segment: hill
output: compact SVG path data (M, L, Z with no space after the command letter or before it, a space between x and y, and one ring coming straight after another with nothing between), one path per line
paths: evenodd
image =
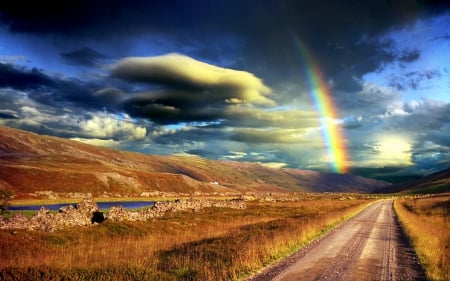
M0 186L14 190L16 194L22 195L39 191L68 192L90 192L97 196L107 193L138 195L144 192L171 192L192 194L196 193L257 192L286 192L290 191L311 192L369 192L387 185L383 182L351 175L343 175L291 169L273 169L256 163L210 160L194 156L167 156L149 155L94 146L71 140L49 136L40 135L16 129L0 126Z
M375 190L375 193L391 193L414 194L439 193L444 192L448 192L450 189L450 168L444 170L425 176L419 179L413 180L403 183L391 185Z

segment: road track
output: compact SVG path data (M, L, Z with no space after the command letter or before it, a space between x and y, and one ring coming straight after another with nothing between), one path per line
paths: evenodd
M331 280L335 281L344 280L426 280L423 270L419 264L416 256L401 229L393 208L393 200L387 199L373 203L353 218L344 223L327 235L316 241L306 248L277 264L270 267L250 278L246 281L256 281Z

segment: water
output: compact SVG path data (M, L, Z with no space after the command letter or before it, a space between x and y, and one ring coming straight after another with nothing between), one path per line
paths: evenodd
M127 209L137 209L141 208L150 207L154 205L155 201L117 201L113 202L97 202L99 209L108 209L113 206L121 206ZM76 206L79 203L65 203L61 204L57 204L35 205L22 205L8 206L8 210L14 211L35 210L39 210L43 206L50 210L58 210L62 207L70 205Z

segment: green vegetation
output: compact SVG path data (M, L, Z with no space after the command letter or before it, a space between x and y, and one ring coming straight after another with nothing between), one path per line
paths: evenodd
M248 202L245 210L222 208L205 208L201 213L183 212L174 213L148 222L124 222L120 223L108 222L93 227L83 228L69 228L51 233L24 231L0 231L0 251L2 255L0 262L0 280L21 280L25 275L27 280L239 280L276 261L281 259L294 252L338 223L372 201L367 199L344 200L330 196L315 197L291 202Z
M394 205L399 218L419 257L420 262L424 265L427 276L430 280L450 280L450 198L448 194L444 194L438 196L404 199L397 199Z

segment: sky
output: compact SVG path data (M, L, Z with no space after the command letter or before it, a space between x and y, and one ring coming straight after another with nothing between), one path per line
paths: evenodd
M276 168L294 168L353 174L396 182L435 172L450 167L450 4L446 1L393 0L301 1L262 0L192 1L121 1L17 1L0 2L0 124L39 133L72 139L91 144L151 154L200 156L211 159L253 162Z

